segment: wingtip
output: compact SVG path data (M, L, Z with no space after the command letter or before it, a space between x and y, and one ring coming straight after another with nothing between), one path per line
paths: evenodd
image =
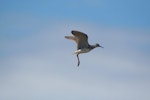
M73 34L75 31L76 30L72 30L71 33Z
M83 33L83 32L76 30L72 30L71 33L80 32L78 33Z
M71 32L78 31L76 30L71 30Z

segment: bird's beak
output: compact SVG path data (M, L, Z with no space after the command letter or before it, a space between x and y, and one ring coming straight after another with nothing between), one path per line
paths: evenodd
M99 46L99 47L104 48L103 46Z

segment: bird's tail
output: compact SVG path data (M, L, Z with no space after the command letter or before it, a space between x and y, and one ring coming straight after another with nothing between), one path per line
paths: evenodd
M75 37L71 36L65 36L66 39L73 40L75 41Z

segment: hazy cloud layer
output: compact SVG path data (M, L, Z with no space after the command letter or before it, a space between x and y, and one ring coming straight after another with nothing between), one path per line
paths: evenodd
M116 0L115 1L93 0L82 0L76 1L64 0L64 2L52 1L32 1L17 2L13 0L9 2L5 1L1 2L0 31L0 100L74 100L128 100L150 100L150 66L150 44L149 15L146 10L149 9L148 2L147 0L142 1L138 0L136 4L131 0L124 2ZM64 38L65 35L72 35L70 30L78 30L87 33L89 37L89 44L100 43L104 48L97 48L86 54L80 54L81 65L78 69L77 65L77 60L76 55L72 55L76 49L75 43Z
M0 98L3 99L13 100L26 99L34 100L41 99L63 99L67 100L72 99L93 99L91 98L99 99L112 100L118 99L127 100L125 99L134 100L141 100L143 99L148 100L149 97L150 81L149 77L150 75L149 61L148 60L150 57L147 51L140 49L142 47L149 50L149 39L148 41L149 34L146 32L142 32L136 33L130 30L108 28L106 27L97 27L86 24L78 23L78 26L74 26L74 22L70 24L67 29L64 22L63 23L54 25L50 24L44 28L38 29L39 31L34 31L32 35L28 35L19 40L20 37L16 37L16 39L8 39L2 40L3 49L1 49L3 56L1 56L1 62L0 66L1 70L0 85L1 89ZM81 66L76 68L77 60L75 56L76 55L72 55L76 48L74 43L65 39L64 36L67 35L71 35L71 29L82 29L81 31L85 32L89 35L89 39L90 43L100 42L105 48L103 49L99 48L92 51L88 54L84 54L80 56L81 62ZM53 29L49 28L53 26ZM137 34L136 36L133 34Z

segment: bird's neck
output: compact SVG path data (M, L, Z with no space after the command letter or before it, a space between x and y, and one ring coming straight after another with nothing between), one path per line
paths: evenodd
M89 48L92 49L96 48L96 45L89 45Z

